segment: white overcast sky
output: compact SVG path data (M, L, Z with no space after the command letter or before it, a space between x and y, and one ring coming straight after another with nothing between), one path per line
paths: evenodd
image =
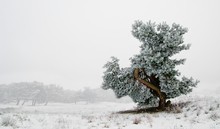
M38 81L47 84L56 84L68 89L73 89L77 90L86 87L96 88L101 86L103 71L103 65L109 60L111 56L119 57L122 68L130 65L129 58L139 52L139 48L140 42L131 35L131 26L135 20L150 21L158 23L166 21L168 24L177 23L189 29L189 31L185 36L185 43L193 44L190 50L182 52L180 56L187 58L185 65L179 67L183 75L190 76L201 81L198 87L219 87L220 77L220 0L125 0L0 0L0 84L16 82L27 82Z

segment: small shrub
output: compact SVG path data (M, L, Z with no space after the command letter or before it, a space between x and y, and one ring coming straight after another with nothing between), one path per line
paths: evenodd
M198 110L196 114L198 117L201 113L200 109L199 112Z
M150 125L151 128L153 126L152 123L153 122L152 118L148 115L147 116L147 121Z
M217 121L216 120L220 119L220 115L216 114L218 113L214 113L210 115L210 119L212 119L213 121Z
M4 126L15 126L16 124L16 120L11 116L3 116L2 118L1 125Z
M61 116L59 117L58 117L56 121L57 125L54 126L58 129L69 129L69 124L68 119L64 118L66 117Z
M15 119L20 122L26 121L30 121L30 119L26 116L28 115L21 114L23 115L19 114L15 114L13 115L14 119Z
M217 104L217 108L220 108L220 104Z
M182 108L183 107L178 104L174 104L172 105L165 110L169 113L182 113L183 112Z
M67 123L66 119L62 118L64 117L60 117L57 119L57 123L62 124L66 124Z
M186 113L184 113L184 117L187 118L188 116L188 114Z
M181 119L181 117L179 116L177 116L176 119Z
M203 112L206 114L207 114L210 112L208 111Z
M83 114L82 119L84 119L88 120L88 123L92 123L94 121L95 117L94 116L84 115Z
M110 126L106 124L105 124L103 128L110 128Z
M214 107L210 107L209 110L210 111L214 111L216 109Z
M139 118L135 118L133 122L133 124L139 124L141 121L141 119Z

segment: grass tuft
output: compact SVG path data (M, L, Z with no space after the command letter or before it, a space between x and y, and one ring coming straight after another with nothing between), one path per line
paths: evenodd
M140 124L141 122L141 118L136 118L133 120L133 124Z
M3 116L2 118L1 125L4 126L10 126L14 127L15 126L17 121L16 122L16 118L15 120L12 116Z

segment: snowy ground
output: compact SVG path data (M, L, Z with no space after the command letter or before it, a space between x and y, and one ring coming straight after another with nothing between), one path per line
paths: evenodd
M47 106L39 106L41 105L33 106L16 106L12 104L6 105L0 105L0 129L101 129L105 128L116 129L132 129L136 128L140 129L144 129L148 128L153 129L220 129L220 96L210 97L205 96L201 97L195 96L183 96L171 101L174 105L172 109L169 111L154 113L128 114L121 114L117 113L118 111L131 109L135 109L136 105L133 103L112 103L108 102L96 103L87 103L83 102L75 104L50 104Z

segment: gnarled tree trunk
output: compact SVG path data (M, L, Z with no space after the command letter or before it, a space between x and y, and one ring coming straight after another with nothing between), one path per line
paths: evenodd
M135 79L151 90L152 90L153 95L157 96L158 98L159 96L159 104L158 109L160 110L164 110L166 105L166 93L162 92L161 92L159 84L159 78L156 78L154 75L150 76L149 76L146 74L144 69L136 68L135 67L134 74ZM145 76L147 78L144 78L144 79L140 77L140 73L142 72ZM167 104L168 104L171 102L169 101Z

